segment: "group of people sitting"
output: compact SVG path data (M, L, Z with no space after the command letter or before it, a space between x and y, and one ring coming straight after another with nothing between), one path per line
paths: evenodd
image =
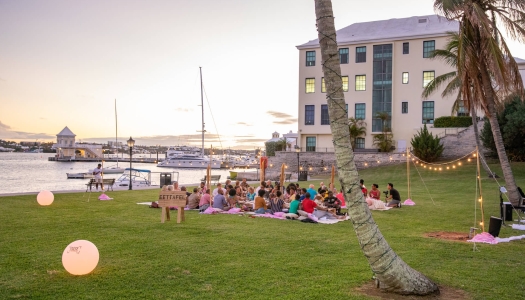
M401 200L399 192L395 189L393 183L387 183L387 191L384 192L386 198L384 202L380 199L381 193L378 184L372 184L372 188L369 192L364 184L364 180L362 178L359 184L362 191L366 199L366 201L370 209L384 209L387 207L401 207Z
M259 186L255 188L244 179L233 184L231 180L227 180L224 185L219 182L213 192L202 181L198 188L194 188L192 193L187 192L187 208L204 211L210 207L217 211L227 211L234 207L240 208L244 211L252 211L256 214L274 214L278 212L285 212L288 219L301 219L306 218L311 214L318 218L337 219L346 218L340 209L346 207L343 190L336 190L331 183L327 187L322 181L317 191L312 183L306 188L301 188L298 183L291 183L283 189L277 181L274 186L271 181L261 181ZM366 198L367 203L370 209L383 209L387 207L400 207L401 203L399 192L394 188L392 183L388 183L385 202L380 199L381 193L377 184L373 184L370 192L366 187L363 180L360 180L360 188ZM175 181L173 185L164 186L162 190L175 191L187 191L185 186L180 187Z

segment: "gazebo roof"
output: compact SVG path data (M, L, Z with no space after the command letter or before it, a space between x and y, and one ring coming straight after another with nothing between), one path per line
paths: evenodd
M72 137L77 136L66 126L61 132L56 135L59 136L74 136Z

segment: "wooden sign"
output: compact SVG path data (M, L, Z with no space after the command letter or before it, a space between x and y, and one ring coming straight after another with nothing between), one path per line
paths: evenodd
M160 191L158 201L158 206L162 208L161 217L161 222L164 223L165 221L165 216L168 221L170 220L170 207L176 206L178 209L177 219L177 223L180 223L185 220L184 211L186 204L186 200L187 196L185 191Z

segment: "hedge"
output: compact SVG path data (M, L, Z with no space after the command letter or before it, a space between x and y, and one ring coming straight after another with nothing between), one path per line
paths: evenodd
M437 128L458 127L468 127L472 125L472 117L468 116L445 116L437 118L434 121L434 127Z

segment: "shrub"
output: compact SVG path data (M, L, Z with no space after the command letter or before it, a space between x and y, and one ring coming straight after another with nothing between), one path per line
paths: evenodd
M436 128L457 127L468 127L472 125L472 117L468 116L445 116L437 118L434 121L434 127Z
M506 103L502 112L497 115L497 118L502 136L505 149L509 160L514 161L525 161L525 104L521 101L520 97L514 96ZM485 117L485 122L480 137L483 145L497 156L497 152L489 120Z
M414 154L419 158L423 160L428 162L432 162L438 159L442 154L444 147L439 137L435 136L427 130L426 123L422 130L418 131L418 133L411 139L411 144L414 150Z
M276 146L277 142L265 142L266 152L266 156L275 156Z

